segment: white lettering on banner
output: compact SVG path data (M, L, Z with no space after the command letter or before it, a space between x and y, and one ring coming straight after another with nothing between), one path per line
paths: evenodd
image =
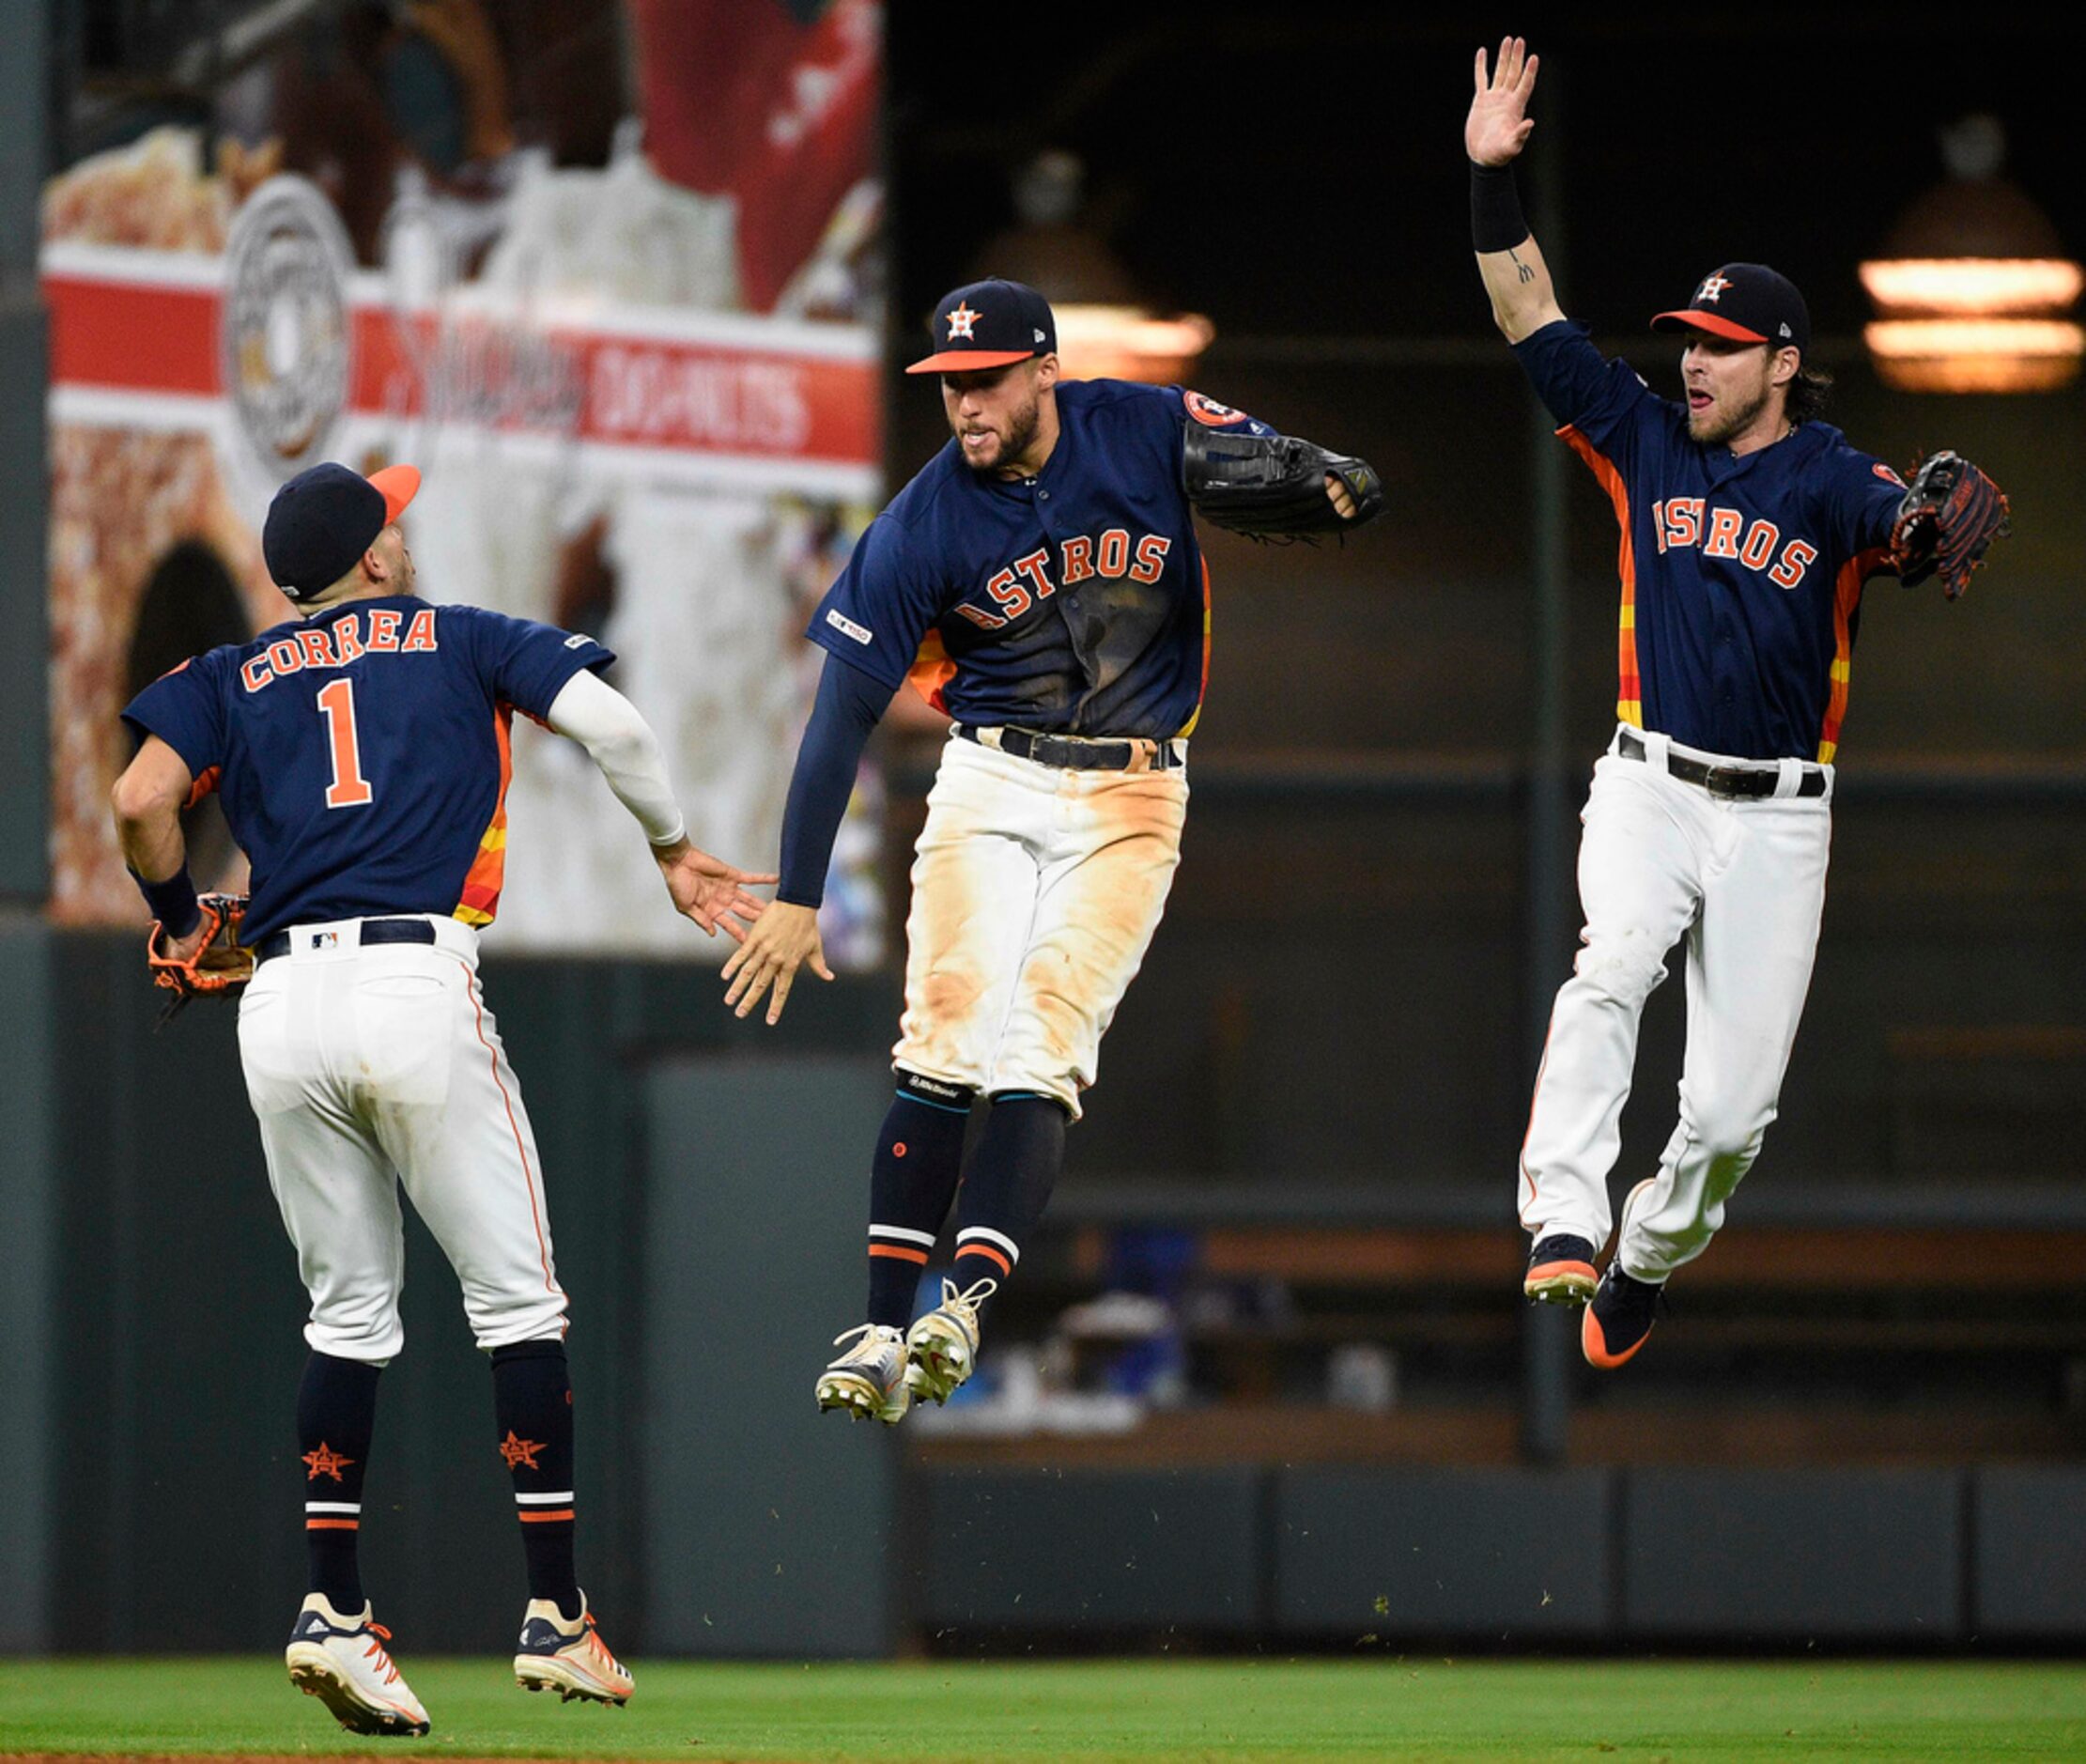
M801 366L794 363L711 357L652 348L609 346L596 351L593 374L591 427L595 434L657 441L679 441L753 452L787 454L801 449L810 438L812 421Z
M836 610L828 610L826 616L827 624L860 644L867 645L873 642L873 632L844 616Z

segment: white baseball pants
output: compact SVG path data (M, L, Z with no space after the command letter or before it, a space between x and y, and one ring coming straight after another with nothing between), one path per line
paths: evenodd
M913 867L904 1010L893 1062L919 1075L986 1093L1025 1090L1056 1098L1077 1120L1080 1092L1096 1078L1100 1043L1155 933L1178 861L1188 791L1184 769L1142 772L1077 770L1042 765L950 735L937 774Z
M556 1279L537 1151L518 1085L478 984L476 933L455 920L430 918L435 942L359 945L360 921L292 927L290 952L261 964L240 1000L240 1057L273 1187L312 1304L305 1338L317 1351L379 1365L400 1351L404 1246L399 1184L456 1269L477 1345L484 1350L563 1334L567 1301Z
M1728 799L1666 774L1667 754L1743 766L1643 732L1643 761L1610 752L1599 760L1584 812L1578 874L1585 922L1572 977L1558 993L1521 1160L1521 1221L1536 1238L1568 1232L1603 1246L1613 1218L1606 1181L1620 1148L1619 1117L1631 1087L1641 1009L1665 976L1664 954L1684 936L1687 943L1687 1034L1677 1124L1653 1177L1627 1203L1615 1254L1626 1274L1657 1282L1701 1253L1724 1218L1724 1203L1755 1158L1776 1106L1809 983L1822 912L1831 832L1831 768L1823 796L1798 797L1800 765L1783 762L1775 797Z

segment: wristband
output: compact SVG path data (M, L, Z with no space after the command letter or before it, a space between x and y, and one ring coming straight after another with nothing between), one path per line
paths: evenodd
M1496 253L1515 249L1532 235L1522 212L1511 165L1487 166L1471 162L1471 194L1473 235L1476 252Z
M148 882L134 870L130 871L150 912L167 936L178 939L194 931L202 918L197 895L185 862L173 876L159 882Z

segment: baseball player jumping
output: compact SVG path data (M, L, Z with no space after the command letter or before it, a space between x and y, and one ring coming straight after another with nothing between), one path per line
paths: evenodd
M1558 307L1545 262L1519 209L1511 166L1535 125L1526 114L1538 66L1521 39L1506 39L1491 70L1480 49L1466 131L1476 260L1498 323L1541 397L1611 500L1621 531L1618 730L1594 772L1579 860L1584 946L1557 998L1521 1159L1520 1218L1534 1241L1523 1290L1532 1300L1584 1305L1582 1350L1594 1367L1621 1367L1648 1338L1665 1279L1705 1249L1772 1120L1812 969L1824 897L1836 753L1864 581L1880 571L1912 584L1937 573L1953 599L2005 525L2006 503L1987 477L1951 453L1927 460L1911 487L1816 418L1829 379L1804 364L1811 338L1805 303L1790 282L1762 264L1728 263L1702 280L1687 306L1654 317L1653 329L1684 334L1681 402L1658 397L1625 363L1607 361ZM1613 1223L1606 1179L1619 1151L1619 1117L1631 1085L1640 1014L1673 944L1687 940L1688 1028L1678 1121L1654 1175L1631 1188L1604 1275L1593 1266Z
M290 1678L358 1734L425 1734L430 1722L392 1659L361 1585L356 1555L380 1370L402 1348L400 1181L457 1274L476 1342L489 1356L499 1451L512 1478L530 1588L514 1670L522 1686L620 1706L633 1681L599 1637L574 1572L574 1425L564 1338L568 1303L555 1275L540 1164L527 1114L478 981L478 933L498 909L506 839L509 726L516 708L581 744L644 831L676 908L705 929L741 936L762 909L748 875L690 846L655 735L631 704L597 676L614 657L593 639L481 610L422 600L397 520L421 482L409 465L363 476L331 463L295 476L274 496L263 532L266 563L302 618L194 658L142 691L123 714L141 746L112 792L122 848L156 921L150 940L159 979L186 995L252 973L240 1002L240 1052L272 1185L312 1302L297 1416L311 1582L286 1652ZM187 874L180 813L213 786L253 870L250 905L197 896Z
M959 287L936 304L929 326L937 348L906 371L937 375L952 439L866 530L807 633L828 653L787 800L778 898L725 965L727 1001L744 1017L772 987L766 1020L777 1021L800 965L828 979L815 921L832 843L867 736L904 681L955 718L917 849L895 1092L872 1160L867 1316L815 1384L819 1405L896 1423L915 1395L944 1401L973 1369L985 1302L1012 1271L1061 1168L1066 1130L1095 1075L1099 1044L1156 928L1181 851L1187 742L1203 697L1209 632L1207 579L1192 515L1260 534L1310 534L1361 524L1382 505L1376 473L1193 393L1109 380L1060 380L1052 309L1028 286L994 279ZM954 1271L936 1308L912 1322L917 1284L958 1187L967 1120L981 1097L988 1113L960 1194Z

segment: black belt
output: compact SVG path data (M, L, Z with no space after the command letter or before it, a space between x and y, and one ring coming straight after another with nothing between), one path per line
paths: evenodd
M432 945L436 939L433 926L426 920L414 918L379 918L361 921L359 938L360 946L381 944L416 944ZM256 965L290 953L292 932L285 929L267 936L255 951ZM317 942L332 933L300 931L298 935L310 936L317 948Z
M1139 742L1131 738L1100 739L1057 735L1008 726L997 729L997 743L985 743L976 726L958 723L955 731L964 738L1038 764L1064 768L1117 771L1134 768ZM1185 766L1172 739L1139 738L1150 741L1153 750L1150 770L1170 770Z
M1668 774L1723 797L1759 798L1773 797L1779 788L1779 770L1711 765L1669 752L1665 767ZM1822 767L1807 766L1800 778L1796 797L1814 797L1824 796L1828 782ZM1647 757L1645 742L1626 729L1618 732L1615 750L1624 758L1642 761Z

